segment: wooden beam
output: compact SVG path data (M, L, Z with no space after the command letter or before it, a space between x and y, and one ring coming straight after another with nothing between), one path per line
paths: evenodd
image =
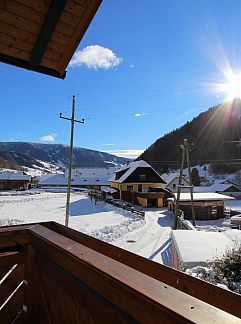
M44 54L45 51L51 38L56 26L63 11L66 3L66 0L52 0L49 9L37 40L32 53L30 61L30 65L36 67L40 65L41 59Z
M56 70L39 65L40 66L33 66L27 61L6 55L0 53L0 61L4 63L12 65L23 68L29 70L37 72L51 76L62 79L64 79L66 75L66 73L61 74L57 71Z

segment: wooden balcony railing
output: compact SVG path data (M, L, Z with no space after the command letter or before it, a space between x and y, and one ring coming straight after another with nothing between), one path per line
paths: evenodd
M118 322L122 323L133 322L157 323L239 323L241 316L240 308L241 300L240 296L151 261L53 222L0 228L0 323L109 323Z

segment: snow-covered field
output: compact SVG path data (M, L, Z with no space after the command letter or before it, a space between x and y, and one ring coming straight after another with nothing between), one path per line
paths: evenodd
M120 247L160 263L171 265L171 242L170 240L171 228L173 221L172 214L165 209L145 209L146 215L145 219L134 215L130 212L105 203L104 202L91 200L87 194L82 192L72 192L71 197L69 226L77 230ZM52 220L62 224L65 222L65 215L66 193L58 192L32 191L21 192L13 192L0 195L0 226L25 223L47 221Z
M86 193L71 193L70 213L69 226L77 230L88 234L109 242L117 239L121 236L142 226L146 222L143 219L133 215L129 212L105 203L98 201L95 206L95 202L90 199ZM9 225L9 220L12 220L14 224L36 222L47 221L52 220L62 224L65 222L65 213L66 193L39 192L35 194L13 195L10 196L0 195L0 225Z

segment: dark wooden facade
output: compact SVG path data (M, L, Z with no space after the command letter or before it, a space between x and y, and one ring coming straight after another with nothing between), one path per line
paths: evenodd
M26 180L0 180L0 190L11 190L22 189L26 189L30 188L31 184L30 181Z
M139 167L131 173L124 182L125 183L160 183L165 184L165 182L151 167L149 168ZM140 176L145 175L145 178L144 178Z
M241 300L240 296L146 259L53 222L46 223L0 228L0 280L8 273L0 286L0 305L5 304L0 310L1 324L10 323L121 323L139 322L148 323L211 323L235 323L240 320L236 317L241 317L240 304Z
M194 204L195 216L196 220L212 220L222 218L224 218L224 202L222 201L195 201ZM192 215L191 206L190 202L180 202L179 209L180 209L184 212L185 218L186 219L192 219Z

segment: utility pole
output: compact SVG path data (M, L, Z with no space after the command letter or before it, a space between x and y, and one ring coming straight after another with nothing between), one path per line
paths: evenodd
M190 148L190 147L189 143L187 139L184 139L184 144L181 145L182 153L182 159L180 171L177 196L175 211L174 221L173 228L177 229L178 213L180 201L181 188L189 188L190 192L191 204L192 218L193 226L195 226L195 214L193 200L193 188L191 175L190 158L189 154ZM187 166L188 168L189 184L188 186L182 185L183 175L183 170L185 161L185 157L186 155Z
M74 130L74 124L75 122L84 124L84 119L80 120L76 120L74 119L75 115L75 97L73 94L72 103L72 116L71 118L67 118L62 116L62 113L60 113L60 118L71 121L71 130L70 141L69 156L69 160L68 179L67 197L66 204L66 211L65 226L68 227L69 219L69 214L70 194L71 182L72 164L73 150Z

